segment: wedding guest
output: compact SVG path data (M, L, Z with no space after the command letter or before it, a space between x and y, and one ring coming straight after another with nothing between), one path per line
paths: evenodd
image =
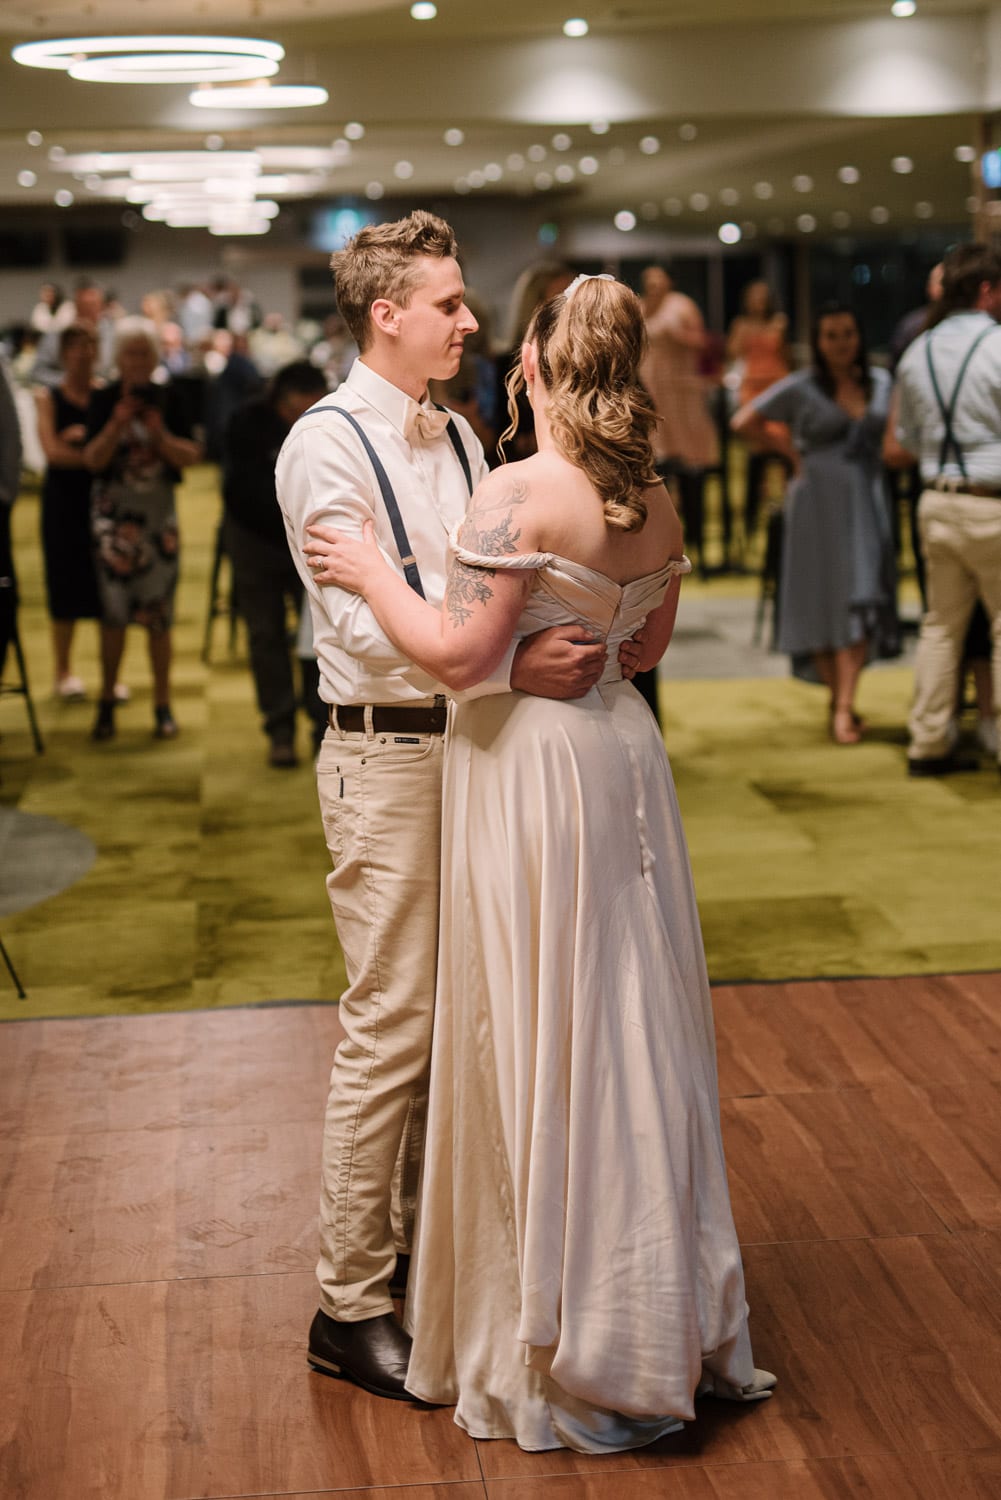
M250 660L258 706L270 744L269 765L289 769L298 763L295 740L298 699L289 645L289 614L298 619L303 600L302 582L288 549L284 522L275 493L275 460L294 422L328 392L324 373L304 359L287 365L276 373L264 396L250 400L236 410L228 423L223 448L222 490L225 508L224 540L231 563L236 604L247 625Z
M39 438L47 465L41 491L41 529L48 607L51 622L55 672L55 694L63 700L82 699L86 685L73 671L71 656L77 620L99 618L100 611L91 532L91 474L84 462L89 407L98 384L94 372L97 355L97 340L91 325L71 324L60 333L59 348L64 377L56 387L37 387L35 395Z
M84 462L94 476L93 521L101 612L102 689L92 738L103 742L116 734L114 688L130 622L146 628L153 681L155 738L172 739L179 733L170 698L173 606L178 574L179 540L175 496L184 468L201 460L202 449L193 437L186 404L172 384L151 384L161 354L152 328L145 320L126 318L119 323L115 354L119 379L94 394L88 417Z
M872 656L896 655L899 650L893 542L882 485L881 441L889 404L890 378L886 371L870 367L860 326L852 309L833 302L819 309L812 328L812 366L780 381L741 409L733 419L733 431L760 440L768 421L787 423L800 467L787 492L780 590L782 602L777 646L790 654L796 674L823 683L829 691L828 729L836 745L857 745L865 728L855 708L857 685L865 663Z

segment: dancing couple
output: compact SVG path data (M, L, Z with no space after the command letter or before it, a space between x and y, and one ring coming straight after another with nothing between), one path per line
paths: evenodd
M519 373L534 412L539 453L489 474L469 425L428 402L427 381L451 377L475 322L467 307L451 229L419 211L396 223L366 228L332 259L339 307L362 351L345 383L297 422L278 457L277 488L292 551L306 586L330 725L318 757L318 794L333 868L326 881L348 976L323 1137L319 1308L309 1334L308 1363L384 1397L455 1405L455 1419L471 1436L514 1438L527 1450L618 1451L647 1443L693 1419L698 1393L752 1401L769 1395L775 1379L752 1365L741 1262L723 1164L710 996L688 858L669 766L655 719L627 678L656 663L670 640L686 561L671 500L654 472L649 438L655 415L637 380L644 326L637 297L611 277L583 277L539 309L528 332ZM391 1298L406 1288L404 1327Z

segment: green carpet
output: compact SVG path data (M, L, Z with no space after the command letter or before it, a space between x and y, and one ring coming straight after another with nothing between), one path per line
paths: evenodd
M212 665L200 662L212 547L219 508L213 471L202 469L187 482L181 497L182 557L174 706L183 733L177 742L154 742L144 633L132 630L123 673L135 697L119 714L119 738L103 746L88 740L94 704L64 705L51 696L52 670L39 560L37 494L23 494L14 511L15 549L22 590L21 631L46 744L45 755L34 756L22 701L0 698L0 802L80 829L99 851L90 871L53 898L3 919L0 931L29 995L19 1003L0 969L0 1018L141 1012L289 1000L336 999L345 981L322 882L328 867L309 762L291 773L269 770L243 653L228 655L225 621L216 622ZM892 668L867 675L860 705L873 726L867 743L846 750L826 742L818 692L788 679L664 683L666 733L691 846L711 976L717 981L1001 968L1001 929L996 892L1001 828L1001 794L995 770L935 783L906 780L903 727L911 672ZM93 693L97 683L95 626L82 623L75 665ZM684 589L728 590L726 580Z

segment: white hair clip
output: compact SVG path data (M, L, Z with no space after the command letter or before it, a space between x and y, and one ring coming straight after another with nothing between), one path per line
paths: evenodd
M589 280L596 279L615 282L616 277L609 273L600 273L595 275L591 275L582 273L577 276L565 290L563 294L566 300L569 300L579 287Z

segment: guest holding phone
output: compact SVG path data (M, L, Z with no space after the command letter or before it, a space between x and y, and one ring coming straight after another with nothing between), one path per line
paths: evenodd
M154 690L154 736L161 739L174 738L179 731L170 704L171 631L179 552L175 491L184 468L201 460L202 448L193 438L185 402L171 384L154 385L151 378L159 362L159 347L151 325L144 319L128 318L119 323L115 355L119 378L93 397L83 462L94 475L93 520L102 626L102 692L92 738L103 741L115 737L115 684L128 624L138 623L147 629Z

